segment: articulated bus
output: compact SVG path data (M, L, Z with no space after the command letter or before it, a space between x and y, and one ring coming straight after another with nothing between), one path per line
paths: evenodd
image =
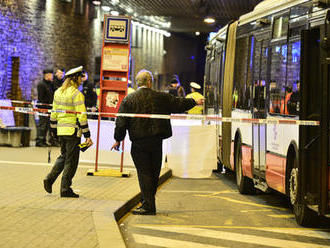
M217 122L218 152L219 163L231 170L235 171L238 189L243 194L252 193L257 189L267 192L272 189L282 193L289 197L297 223L308 226L316 212L324 216L330 214L330 188L329 184L330 152L329 140L330 94L329 74L330 56L330 0L265 0L256 6L253 12L248 13L219 30L206 47L207 52L204 83L205 113L224 117L273 120L278 119L319 121L319 125L315 126L280 124L282 125L229 122Z

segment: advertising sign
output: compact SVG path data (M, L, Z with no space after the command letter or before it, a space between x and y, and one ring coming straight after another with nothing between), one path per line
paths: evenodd
M129 68L128 62L129 54L129 50L128 48L108 47L104 47L103 52L102 68L103 70L124 72L128 71L128 66Z

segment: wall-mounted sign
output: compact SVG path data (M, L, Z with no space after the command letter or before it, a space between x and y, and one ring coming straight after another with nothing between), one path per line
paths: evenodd
M120 71L124 72L128 71L128 66L129 49L127 48L108 47L104 47L103 51L102 68L103 70L114 71Z
M114 42L118 43L119 42L123 42L127 43L129 42L130 30L130 18L128 17L105 16L105 34L104 41L107 42Z

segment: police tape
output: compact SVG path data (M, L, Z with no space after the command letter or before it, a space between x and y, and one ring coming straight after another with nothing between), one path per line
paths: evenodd
M207 121L214 122L212 121L231 123L270 124L278 125L282 124L291 125L314 126L320 125L319 121L303 120L270 118L266 119L242 118L225 117L221 117L217 115L198 115L176 114L167 115L159 114L146 114L124 113L102 112L82 112L67 110L57 110L36 108L4 106L0 106L0 109L5 110L11 110L17 112L28 114L35 114L47 116L52 112L61 113L82 114L99 116L104 117L120 117L141 118L162 119L185 120L194 120Z
M36 106L47 106L52 107L53 105L54 104L45 103L41 103L34 101L28 101L16 100L6 99L6 101L10 101L10 102L18 104L22 104ZM87 107L86 109L88 110L92 110L94 108Z

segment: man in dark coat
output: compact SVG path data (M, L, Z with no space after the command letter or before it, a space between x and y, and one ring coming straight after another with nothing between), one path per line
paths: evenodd
M57 89L61 87L64 81L65 71L65 69L61 69L57 68L55 72L55 75L53 83L53 91L54 93Z
M83 86L82 92L85 97L85 104L86 108L91 108L96 106L97 98L96 91L94 87L93 83L89 82L88 79L88 73L84 71L84 75L82 79L83 83L82 88Z
M43 71L43 80L39 83L37 87L38 93L38 103L43 103L48 105L38 105L40 109L41 108L51 109L50 103L51 105L53 101L53 88L52 84L53 78L53 70L51 69L47 69ZM47 133L49 130L49 117L45 116L39 115L39 122L37 126L37 133L36 146L43 147L48 146L46 142Z
M155 199L162 162L162 140L172 136L171 124L169 119L141 118L117 117L114 137L116 141L111 149L118 149L121 142L125 137L127 129L132 142L131 153L135 166L137 170L138 178L142 196L142 206L133 212L133 214L144 215L156 215ZM192 108L197 104L199 105L203 104L204 99L195 100L191 98L189 99L176 97L169 94L155 91L151 89L153 81L152 73L143 69L137 74L136 79L139 88L134 92L126 96L123 100L119 108L119 113L156 114L168 115L172 113L181 113Z

